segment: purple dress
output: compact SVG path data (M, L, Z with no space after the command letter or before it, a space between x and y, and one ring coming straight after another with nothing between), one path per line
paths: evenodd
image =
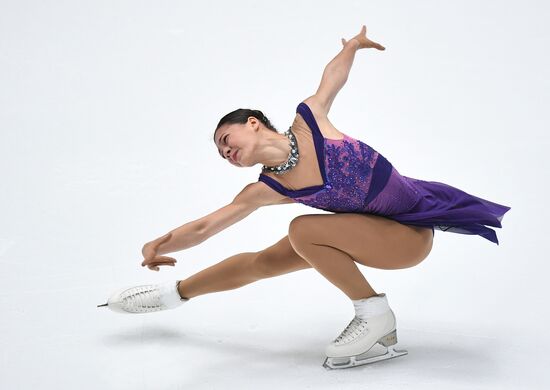
M440 182L419 180L401 175L385 157L367 144L344 134L343 140L333 140L324 138L310 109L305 103L301 102L296 110L303 118L312 132L318 163L324 184L291 191L267 175L260 174L259 179L278 192L308 206L332 212L343 213L349 212L374 214L392 219L403 224L426 227L448 232L481 236L499 245L496 231L483 225L501 228L501 222L504 215L511 207L495 203L469 194L459 189Z

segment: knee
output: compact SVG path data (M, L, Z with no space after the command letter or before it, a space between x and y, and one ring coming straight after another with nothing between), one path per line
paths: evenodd
M298 245L306 240L306 234L310 231L311 225L308 220L307 215L302 215L297 217L296 217L290 222L288 230L288 237L290 242L295 250L298 246Z

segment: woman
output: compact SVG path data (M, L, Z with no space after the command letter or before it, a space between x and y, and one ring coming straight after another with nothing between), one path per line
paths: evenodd
M396 351L396 320L384 293L377 294L355 264L384 269L401 269L417 265L430 254L435 229L464 234L476 234L498 244L495 232L483 225L501 227L502 217L510 208L474 196L443 183L429 182L402 176L384 156L368 145L339 131L332 125L327 116L333 100L346 81L357 50L365 48L386 49L381 45L368 39L364 25L359 34L348 41L342 39L343 49L325 68L317 93L298 104L293 125L283 134L278 133L261 111L242 109L231 112L221 119L214 133L214 142L221 157L238 167L251 167L261 163L263 168L258 181L247 185L230 204L204 217L186 224L143 246L143 265L158 271L161 264L174 266L176 259L162 255L195 246L247 216L262 206L298 202L333 213L301 215L291 221L287 235L263 251L237 254L184 280L127 288L114 293L104 306L123 313L141 313L175 308L192 298L204 294L237 288L255 281L307 268L314 268L348 296L354 305L356 315L340 335L327 346L324 366L328 368L350 367L403 355L407 351ZM377 343L386 348L381 353L373 354Z

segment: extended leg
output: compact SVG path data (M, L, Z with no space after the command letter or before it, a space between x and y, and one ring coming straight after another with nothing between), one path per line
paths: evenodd
M290 244L289 239L285 236L275 244L259 252L253 252L241 253L230 257L221 262L203 270L182 281L170 281L163 283L134 286L129 288L124 288L112 294L106 303L97 307L108 307L114 311L125 313L146 313L176 308L184 302L191 298L208 293L234 289L258 280L280 275L312 267L296 253Z
M209 293L235 289L259 280L281 275L303 269L311 268L311 265L295 252L289 241L287 235L273 245L259 252L247 252L234 255L191 276L184 280L180 281L178 291L182 297L190 298Z

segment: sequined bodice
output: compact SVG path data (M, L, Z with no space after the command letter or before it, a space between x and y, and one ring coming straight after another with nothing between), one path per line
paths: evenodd
M307 146L307 163L301 171L294 171L293 180L284 179L280 181L294 188L300 182L319 183L319 175L310 175L315 169L315 174L320 173L322 184L294 190L285 187L278 181L268 175L260 174L259 179L281 194L306 205L323 210L342 213L349 212L381 215L404 224L463 234L476 234L498 244L498 240L495 231L485 226L502 227L501 222L503 215L511 208L473 195L442 182L421 180L401 175L387 159L373 148L361 141L347 135L341 140L328 139L323 136L310 109L305 103L301 102L296 110L305 121L305 127L300 126L303 139L311 143ZM317 172L313 160L310 134L312 136L319 172ZM312 177L317 180L308 180Z
M378 207L370 207L371 203L386 185L393 174L398 174L387 159L366 143L344 134L344 138L340 140L327 139L322 134L310 108L303 102L298 105L296 110L304 119L311 130L322 178L324 184L297 190L287 189L271 177L260 173L259 180L264 182L278 192L293 199L297 202L316 208L336 212L369 212L382 214L386 211Z

